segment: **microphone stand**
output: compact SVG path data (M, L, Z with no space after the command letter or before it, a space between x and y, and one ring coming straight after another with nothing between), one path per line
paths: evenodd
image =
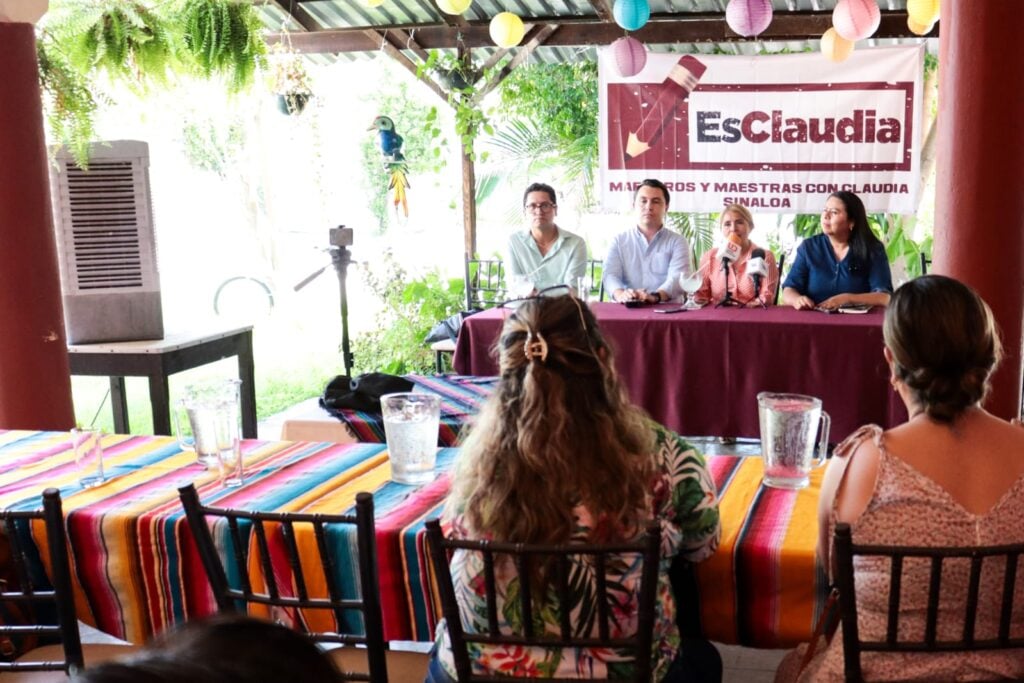
M340 226L330 230L330 245L328 251L338 279L340 296L340 310L342 326L342 357L346 375L351 376L354 362L354 357L351 351L348 323L347 276L348 267L352 262L351 253L347 247L352 244L352 229ZM293 290L297 292L314 280L327 269L326 264L312 273L294 286Z
M733 297L728 285L729 285L729 265L731 260L722 258L722 267L725 277L725 297L714 307L717 308L740 305Z

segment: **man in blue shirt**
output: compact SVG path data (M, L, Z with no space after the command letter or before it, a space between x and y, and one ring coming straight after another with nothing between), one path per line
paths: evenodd
M636 227L619 234L614 238L604 264L604 286L616 302L638 301L646 303L658 303L678 297L680 290L680 277L690 273L689 246L684 237L664 227L664 219L669 207L669 191L663 183L655 179L646 179L638 186L633 200L638 220Z
M509 238L505 263L510 283L510 293L514 296L525 296L535 291L562 284L574 287L577 279L584 276L586 268L587 247L582 238L556 225L557 207L555 191L551 186L541 183L532 183L524 193L524 211L530 229L513 233Z

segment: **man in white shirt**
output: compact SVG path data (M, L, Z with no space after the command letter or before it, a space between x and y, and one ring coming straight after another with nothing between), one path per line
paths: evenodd
M677 298L680 293L680 277L690 273L690 248L684 237L664 227L664 219L669 207L669 191L663 183L655 179L646 179L639 184L634 197L634 206L637 216L637 226L615 236L604 264L604 286L616 302L638 301L645 303L657 303Z
M555 191L551 186L541 183L532 183L524 193L524 213L530 229L517 231L510 236L507 249L506 266L511 294L516 295L528 295L527 284L535 291L562 284L575 287L577 277L585 275L587 253L586 244L582 238L556 225L557 203Z

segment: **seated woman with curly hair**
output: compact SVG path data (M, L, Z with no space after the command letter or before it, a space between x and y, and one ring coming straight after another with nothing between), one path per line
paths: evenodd
M650 521L657 520L663 530L653 657L654 680L719 680L722 664L711 644L687 641L683 658L667 568L677 554L696 563L715 550L720 533L716 492L702 455L683 439L653 422L628 401L615 373L611 353L590 310L573 296L558 296L524 301L507 318L498 344L500 384L483 409L465 445L453 481L445 518L451 536L511 542L558 544L570 542L605 543L639 538ZM515 648L470 644L470 655L479 674L532 676L539 678L606 678L630 673L632 665L625 653L605 648ZM485 628L484 562L478 553L456 551L450 565L462 613L480 625L467 624L467 631ZM503 626L522 633L514 601L519 589L515 571L507 562L496 566L498 613ZM614 580L630 588L615 627L625 634L635 632L640 563L629 563ZM436 683L454 681L455 669L445 626L441 624L427 680ZM583 585L575 592L573 614L594 612L594 591ZM559 634L559 616L553 608L534 608L535 617L549 633ZM547 605L555 605L553 584L541 572L534 595L546 595Z

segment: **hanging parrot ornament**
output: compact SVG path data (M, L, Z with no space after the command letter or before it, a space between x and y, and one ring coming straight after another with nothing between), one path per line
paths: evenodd
M409 216L406 191L410 187L407 177L407 164L401 150L403 139L396 131L394 121L389 116L377 116L367 130L378 130L377 137L379 147L384 158L384 166L390 173L389 185L388 189L393 191L393 200L396 210L401 206L405 217Z

